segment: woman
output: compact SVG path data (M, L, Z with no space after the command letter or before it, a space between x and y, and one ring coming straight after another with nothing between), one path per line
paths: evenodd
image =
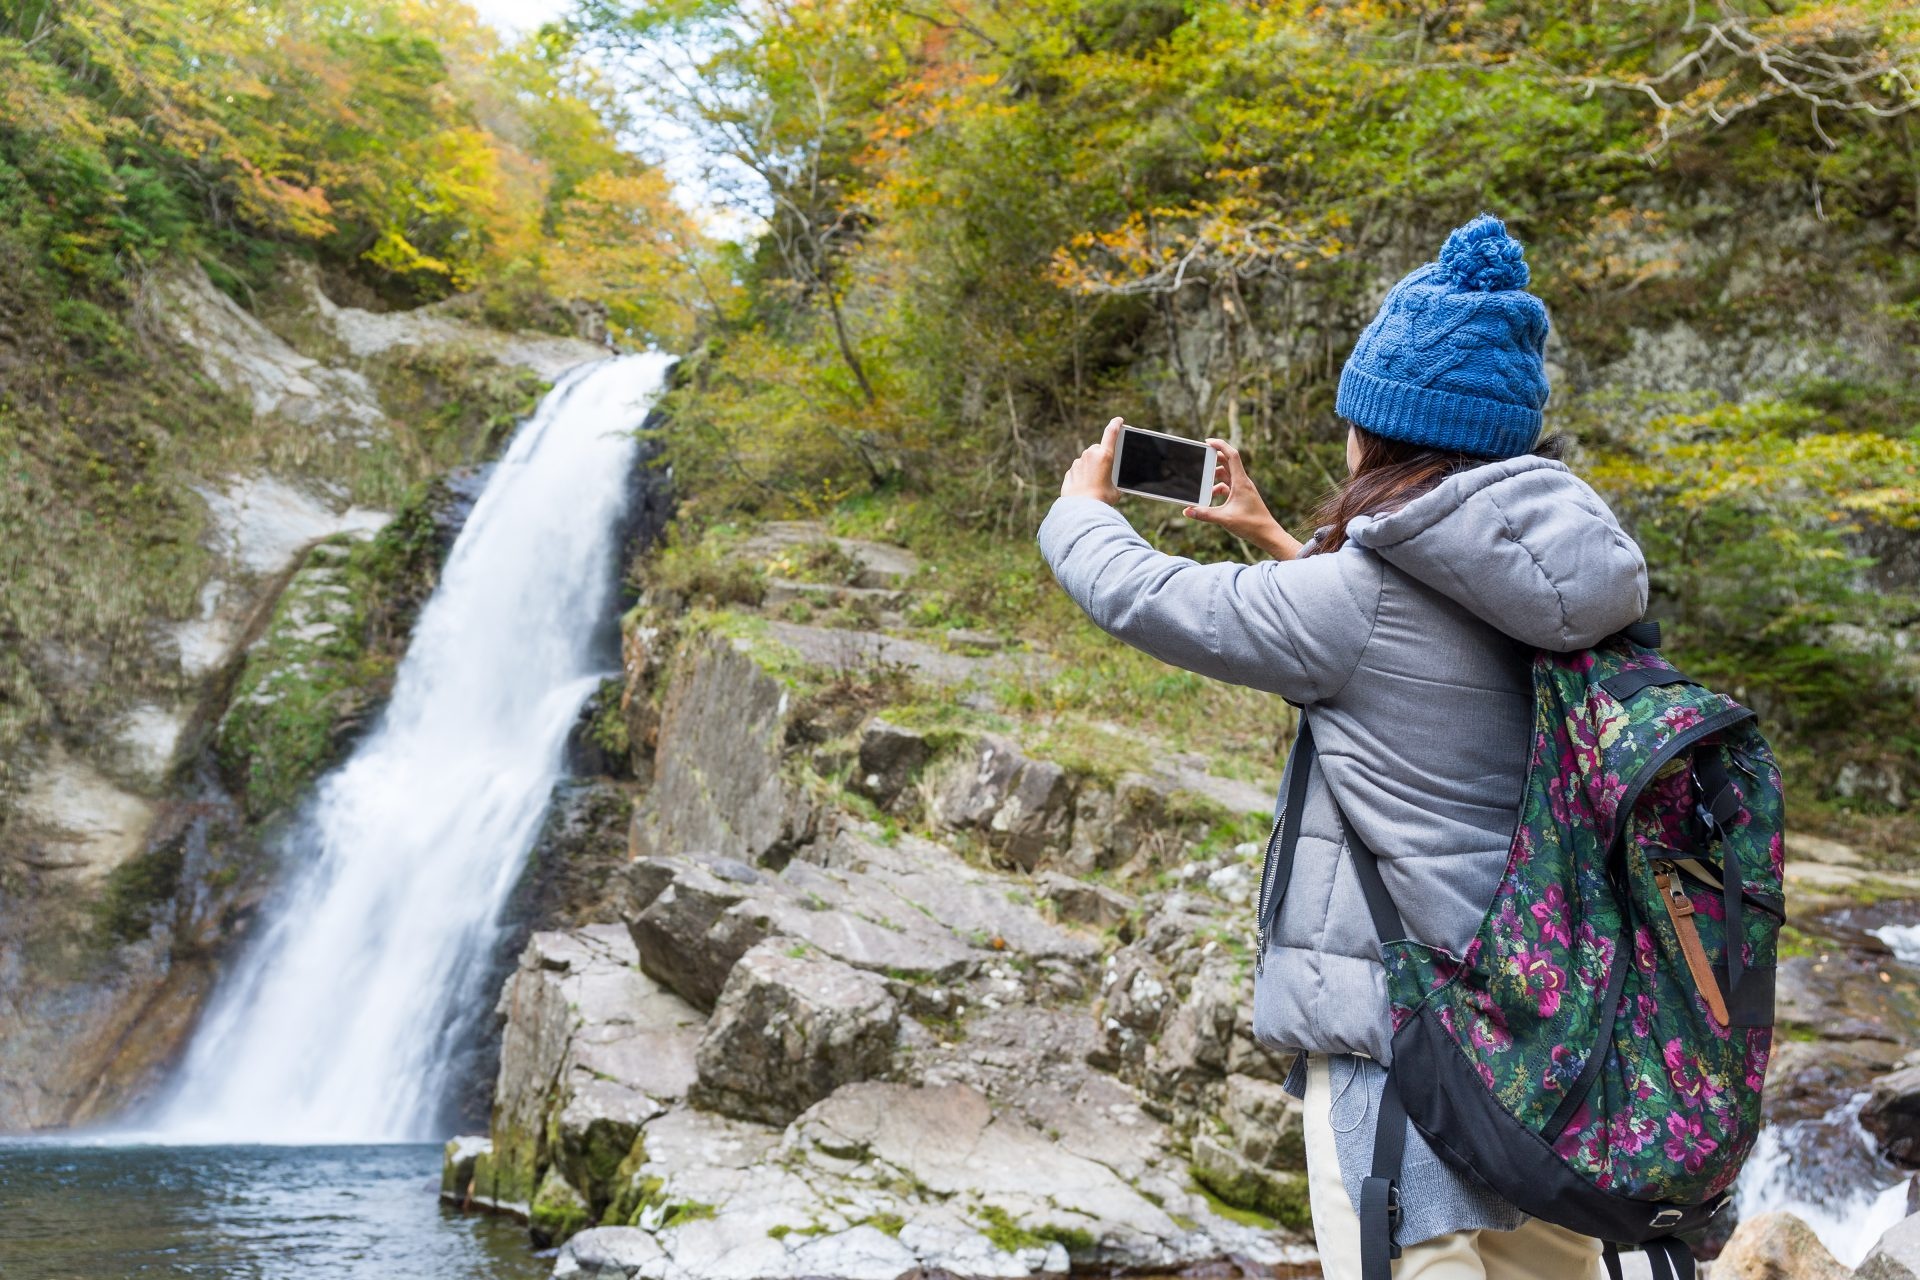
M1544 362L1547 312L1529 292L1523 252L1498 220L1484 215L1451 235L1439 258L1396 284L1343 369L1335 408L1348 422L1348 478L1322 505L1316 537L1303 547L1272 519L1232 446L1213 440L1227 470L1213 506L1186 514L1227 528L1274 557L1264 563L1203 565L1154 552L1115 510L1110 470L1120 419L1071 466L1038 540L1062 587L1109 633L1168 662L1219 679L1273 692L1304 708L1317 744L1292 872L1265 944L1255 988L1254 1032L1270 1048L1305 1053L1304 1089L1309 1188L1315 1229L1328 1280L1360 1276L1359 1183L1368 1174L1391 1034L1378 939L1344 842L1341 814L1378 856L1387 887L1411 938L1458 954L1479 926L1505 867L1524 780L1530 721L1530 652L1585 648L1640 618L1647 598L1643 556L1593 490L1537 448L1548 391ZM1600 1243L1523 1215L1438 1159L1411 1129L1399 1180L1398 1280L1568 1280L1597 1273Z

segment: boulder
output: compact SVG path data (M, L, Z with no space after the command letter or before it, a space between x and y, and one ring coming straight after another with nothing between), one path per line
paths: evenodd
M609 1151L692 1085L701 1018L698 1012L643 973L627 932L616 925L532 935L503 991L497 1010L505 1021L491 1123L492 1150L477 1157L473 1178L475 1200L525 1214L551 1168L586 1185L574 1188L587 1203L605 1199L595 1180L607 1168Z
M744 643L707 633L690 638L673 660L657 735L653 781L646 802L636 811L629 839L634 857L700 849L776 868L816 835L819 817L814 804L783 769L792 693L751 655Z
M1029 759L1008 739L988 734L977 740L965 762L951 771L935 802L935 817L946 827L973 833L1019 868L1031 872L1048 853L1066 848L1072 821L1073 785L1065 770L1052 762Z
M1920 1280L1920 1215L1909 1216L1886 1231L1854 1273L1855 1280Z
M1198 1090L1226 1075L1238 1009L1251 999L1234 965L1218 950L1206 955L1198 972L1190 979L1185 996L1177 1004L1156 1041L1149 1046L1145 1056L1145 1086L1152 1095L1193 1104L1204 1104Z
M1044 872L1036 878L1036 886L1062 919L1102 928L1114 927L1125 921L1140 906L1137 899L1110 886L1054 872Z
M536 1246L545 1247L559 1243L590 1224L592 1216L587 1200L560 1174L558 1168L549 1168L534 1194L528 1217L531 1234Z
M1910 1167L1920 1166L1920 1065L1912 1065L1876 1078L1859 1116L1860 1124L1874 1137L1880 1153L1891 1161Z
M630 935L644 971L701 1009L711 1009L737 960L774 931L764 912L734 909L769 896L771 891L756 896L756 889L773 884L770 876L734 859L654 858L639 864L667 878L629 923ZM629 881L642 884L648 878L636 870Z
M448 1141L444 1148L441 1187L441 1198L453 1204L465 1206L472 1194L476 1164L481 1157L491 1155L492 1147L491 1140L483 1136L458 1136Z
M750 949L772 936L801 941L846 964L912 981L950 982L994 957L1010 954L1075 966L1091 961L1096 945L1043 919L1016 885L965 863L942 846L907 836L888 847L844 831L775 873L727 859L691 856L651 860L628 876L635 900L653 897L630 921L633 942L647 971L700 1007L711 1007L734 964Z
M1805 1221L1788 1212L1770 1212L1740 1222L1712 1267L1713 1280L1847 1280L1851 1272L1831 1256Z
M854 775L849 784L850 789L885 809L891 807L931 757L932 751L927 739L920 734L875 718L863 729Z
M899 1011L883 979L800 945L772 939L748 951L731 971L695 1057L698 1076L691 1097L695 1104L743 1118L783 1125L841 1085L884 1075L889 1069L899 1026Z
M1279 1084L1240 1073L1227 1076L1221 1115L1239 1152L1257 1165L1274 1169L1305 1170L1303 1109L1301 1101L1285 1091Z

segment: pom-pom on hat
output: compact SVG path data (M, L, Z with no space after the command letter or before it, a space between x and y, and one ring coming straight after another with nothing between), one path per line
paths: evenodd
M1450 234L1436 261L1421 267L1396 284L1358 341L1342 372L1336 403L1337 413L1375 434L1410 443L1493 459L1528 453L1539 437L1549 390L1544 365L1544 346L1549 324L1545 305L1524 290L1531 276L1521 247L1498 218L1484 213Z

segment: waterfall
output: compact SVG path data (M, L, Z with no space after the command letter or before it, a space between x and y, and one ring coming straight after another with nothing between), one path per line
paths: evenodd
M637 446L633 433L661 385L669 359L648 354L589 365L564 377L519 432L486 483L422 613L384 714L347 760L321 780L288 835L287 859L300 868L268 909L265 925L216 995L157 1116L158 1136L170 1141L327 1142L432 1139L453 1056L489 1012L495 993L482 988L503 933L500 918L563 770L565 738L585 698L605 674L595 640L614 598L621 522Z

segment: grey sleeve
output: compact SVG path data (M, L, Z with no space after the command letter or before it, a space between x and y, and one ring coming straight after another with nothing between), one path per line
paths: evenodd
M1161 660L1202 675L1275 693L1302 704L1320 701L1340 691L1358 665L1372 629L1383 569L1376 557L1355 550L1283 562L1203 564L1154 551L1113 507L1088 497L1058 499L1039 530L1040 549L1061 585L1097 625L1117 638Z

